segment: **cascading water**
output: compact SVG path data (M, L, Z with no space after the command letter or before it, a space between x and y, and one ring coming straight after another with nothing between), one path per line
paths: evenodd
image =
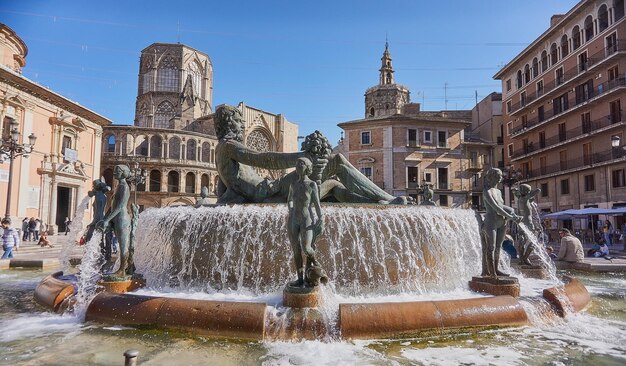
M62 248L59 254L59 260L61 264L61 269L65 272L67 272L70 266L69 260L76 246L77 238L80 238L84 230L83 223L84 215L89 203L90 197L86 196L80 202L76 209L76 213L70 225L70 230L66 238Z
M77 288L76 298L76 302L74 306L74 315L80 319L84 320L87 307L96 294L97 284L101 277L101 273L102 257L100 244L103 236L101 231L95 231L91 239L85 245L85 251L79 268Z
M333 283L335 291L342 295L383 295L409 292L418 294L446 292L467 287L467 280L480 272L481 245L475 213L469 210L414 206L404 207L375 206L361 207L326 205L322 207L325 217L325 229L316 245L318 259ZM249 291L256 294L278 291L294 276L292 253L287 237L286 223L287 209L282 205L243 205L210 207L174 207L143 211L139 219L135 263L152 288L178 287L206 291L218 290Z
M556 271L556 267L554 263L550 257L542 240L540 240L524 223L518 223L519 227L523 232L526 238L531 241L531 245L536 249L532 252L541 260L541 267L545 268L548 274L548 278L553 284L558 285L562 284L562 281L559 280Z

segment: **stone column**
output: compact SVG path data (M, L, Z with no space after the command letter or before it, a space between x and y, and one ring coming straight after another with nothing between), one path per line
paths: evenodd
M49 209L48 223L49 229L49 233L52 235L58 233L58 228L56 225L56 218L57 196L57 187L58 189L57 183L55 177L52 177L51 184L51 189L50 200L48 205Z
M167 192L168 190L168 177L167 172L163 171L161 171L161 192Z

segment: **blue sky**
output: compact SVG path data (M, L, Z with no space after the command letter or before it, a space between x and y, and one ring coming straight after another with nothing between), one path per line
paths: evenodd
M422 103L425 110L472 109L477 91L479 100L493 91L500 91L500 84L491 78L499 69L548 28L551 14L568 12L578 1L572 0L536 0L514 1L490 0L458 0L420 1L416 0L306 1L179 1L175 2L109 1L33 1L0 0L0 20L16 31L29 47L25 76L109 118L117 124L133 124L140 51L151 43L182 43L207 53L212 59L214 70L214 105L244 103L270 112L284 114L288 120L299 124L301 136L319 128L335 143L340 135L339 122L362 118L364 114L364 90L378 83L378 71L386 37L389 41L397 82L410 88L412 101Z

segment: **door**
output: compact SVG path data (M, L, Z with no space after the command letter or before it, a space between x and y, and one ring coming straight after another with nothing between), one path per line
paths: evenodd
M56 221L55 223L60 231L65 231L66 227L64 222L67 216L71 221L70 213L71 203L72 197L71 196L72 189L68 187L57 186L57 200Z

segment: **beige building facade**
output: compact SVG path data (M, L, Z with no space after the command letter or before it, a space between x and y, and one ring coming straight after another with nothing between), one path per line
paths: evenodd
M457 207L471 207L473 201L477 207L481 204L472 198L474 185L478 190L477 174L490 164L490 151L493 145L479 139L470 139L466 132L471 126L471 111L420 111L420 104L410 102L410 93L407 87L395 84L388 45L386 45L381 62L379 85L368 89L365 96L365 118L341 123L337 126L343 129L345 136L338 151L342 151L351 163L376 184L389 193L396 196L405 195L417 198L419 186L427 183L432 185L435 192L435 200L440 206Z
M103 127L111 124L110 120L22 76L20 69L26 65L27 46L7 25L0 24L0 117L3 140L8 137L10 120L17 120L20 136L19 143L28 142L27 136L34 132L37 138L33 151L28 158L18 157L14 160L11 184L12 190L10 215L14 222L20 222L25 217L38 217L47 225L51 233L64 229L65 217L74 218L78 204L87 196L87 191L91 189L92 181L99 177L102 133ZM9 161L5 161L0 167L0 201L5 204L9 182ZM91 212L87 210L85 220L91 218Z
M136 198L141 210L152 207L195 204L203 186L209 187L209 201L215 202L218 177L215 161L215 148L218 142L214 131L212 97L212 65L207 55L185 45L156 43L143 50L140 62L139 82L134 126L114 125L105 128L102 143L103 154L101 172L107 183L113 184L112 172L115 165L124 164L147 171L146 183L138 185ZM298 125L290 122L281 114L275 114L241 103L237 106L245 120L244 140L246 145L258 151L297 152ZM259 170L260 174L275 177L277 172Z
M626 69L626 22L624 0L586 0L580 2L566 14L553 16L549 28L496 74L495 78L502 81L503 107L503 121L505 125L505 164L511 164L522 173L522 182L542 189L538 202L540 209L545 212L554 212L572 208L595 207L610 208L626 205L626 165L624 150L626 143L626 121L622 106L626 101L626 84L624 76ZM577 220L573 224L573 229L585 229L586 224ZM621 217L614 224L621 225Z

